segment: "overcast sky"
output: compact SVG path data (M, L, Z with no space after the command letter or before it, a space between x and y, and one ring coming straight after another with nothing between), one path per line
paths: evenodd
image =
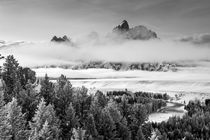
M65 34L73 38L95 31L100 33L105 34L111 31L113 27L120 23L124 19L128 20L130 26L141 25L145 25L155 31L161 37L176 37L195 34L210 33L210 0L0 0L0 40L32 40L30 41L49 40L53 35L62 36Z

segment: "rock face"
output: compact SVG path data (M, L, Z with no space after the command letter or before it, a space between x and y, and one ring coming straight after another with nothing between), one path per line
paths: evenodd
M113 29L114 31L121 32L125 32L129 30L129 25L127 21L126 20L122 20L124 21L119 25Z
M50 40L53 42L71 42L71 41L66 35L62 37L59 37L55 36Z
M133 27L134 28L129 28L129 25L127 21L125 19L120 25L116 26L113 30L113 32L127 39L140 40L146 40L153 39L157 38L157 34L154 32L150 30L146 27L141 25Z

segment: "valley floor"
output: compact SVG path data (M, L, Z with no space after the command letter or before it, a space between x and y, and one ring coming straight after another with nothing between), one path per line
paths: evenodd
M74 87L79 87L84 86L90 89L90 91L100 90L104 91L119 90L140 91L159 93L166 93L172 97L171 102L168 103L166 107L159 112L154 113L149 116L149 121L153 121L158 122L166 120L171 116L177 115L182 116L185 112L184 108L184 104L186 104L191 100L197 99L202 101L207 98L210 98L210 67L188 67L184 68L180 68L177 72L152 72L136 70L130 71L116 71L109 69L98 69L76 70L56 68L45 68L33 69L37 74L38 77L43 77L47 73L50 78L56 78L63 74L69 78L71 82Z

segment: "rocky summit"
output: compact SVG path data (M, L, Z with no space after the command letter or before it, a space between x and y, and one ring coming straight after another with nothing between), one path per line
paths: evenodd
M53 42L71 42L71 41L66 35L62 37L59 37L55 36L50 40Z
M156 33L155 32L150 30L146 27L142 25L137 26L130 28L129 29L129 25L127 21L126 20L122 20L124 21L119 25L117 26L113 29L113 33L114 33L122 37L127 39L140 40L146 40L158 38Z

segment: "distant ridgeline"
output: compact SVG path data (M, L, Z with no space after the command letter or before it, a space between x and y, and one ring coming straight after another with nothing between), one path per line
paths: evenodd
M123 22L121 24L117 26L113 29L113 33L117 33L116 34L121 36L127 39L140 40L145 40L154 39L158 38L156 33L150 30L146 27L141 25L133 27L134 28L129 28L129 25L127 21L125 20L123 20Z

